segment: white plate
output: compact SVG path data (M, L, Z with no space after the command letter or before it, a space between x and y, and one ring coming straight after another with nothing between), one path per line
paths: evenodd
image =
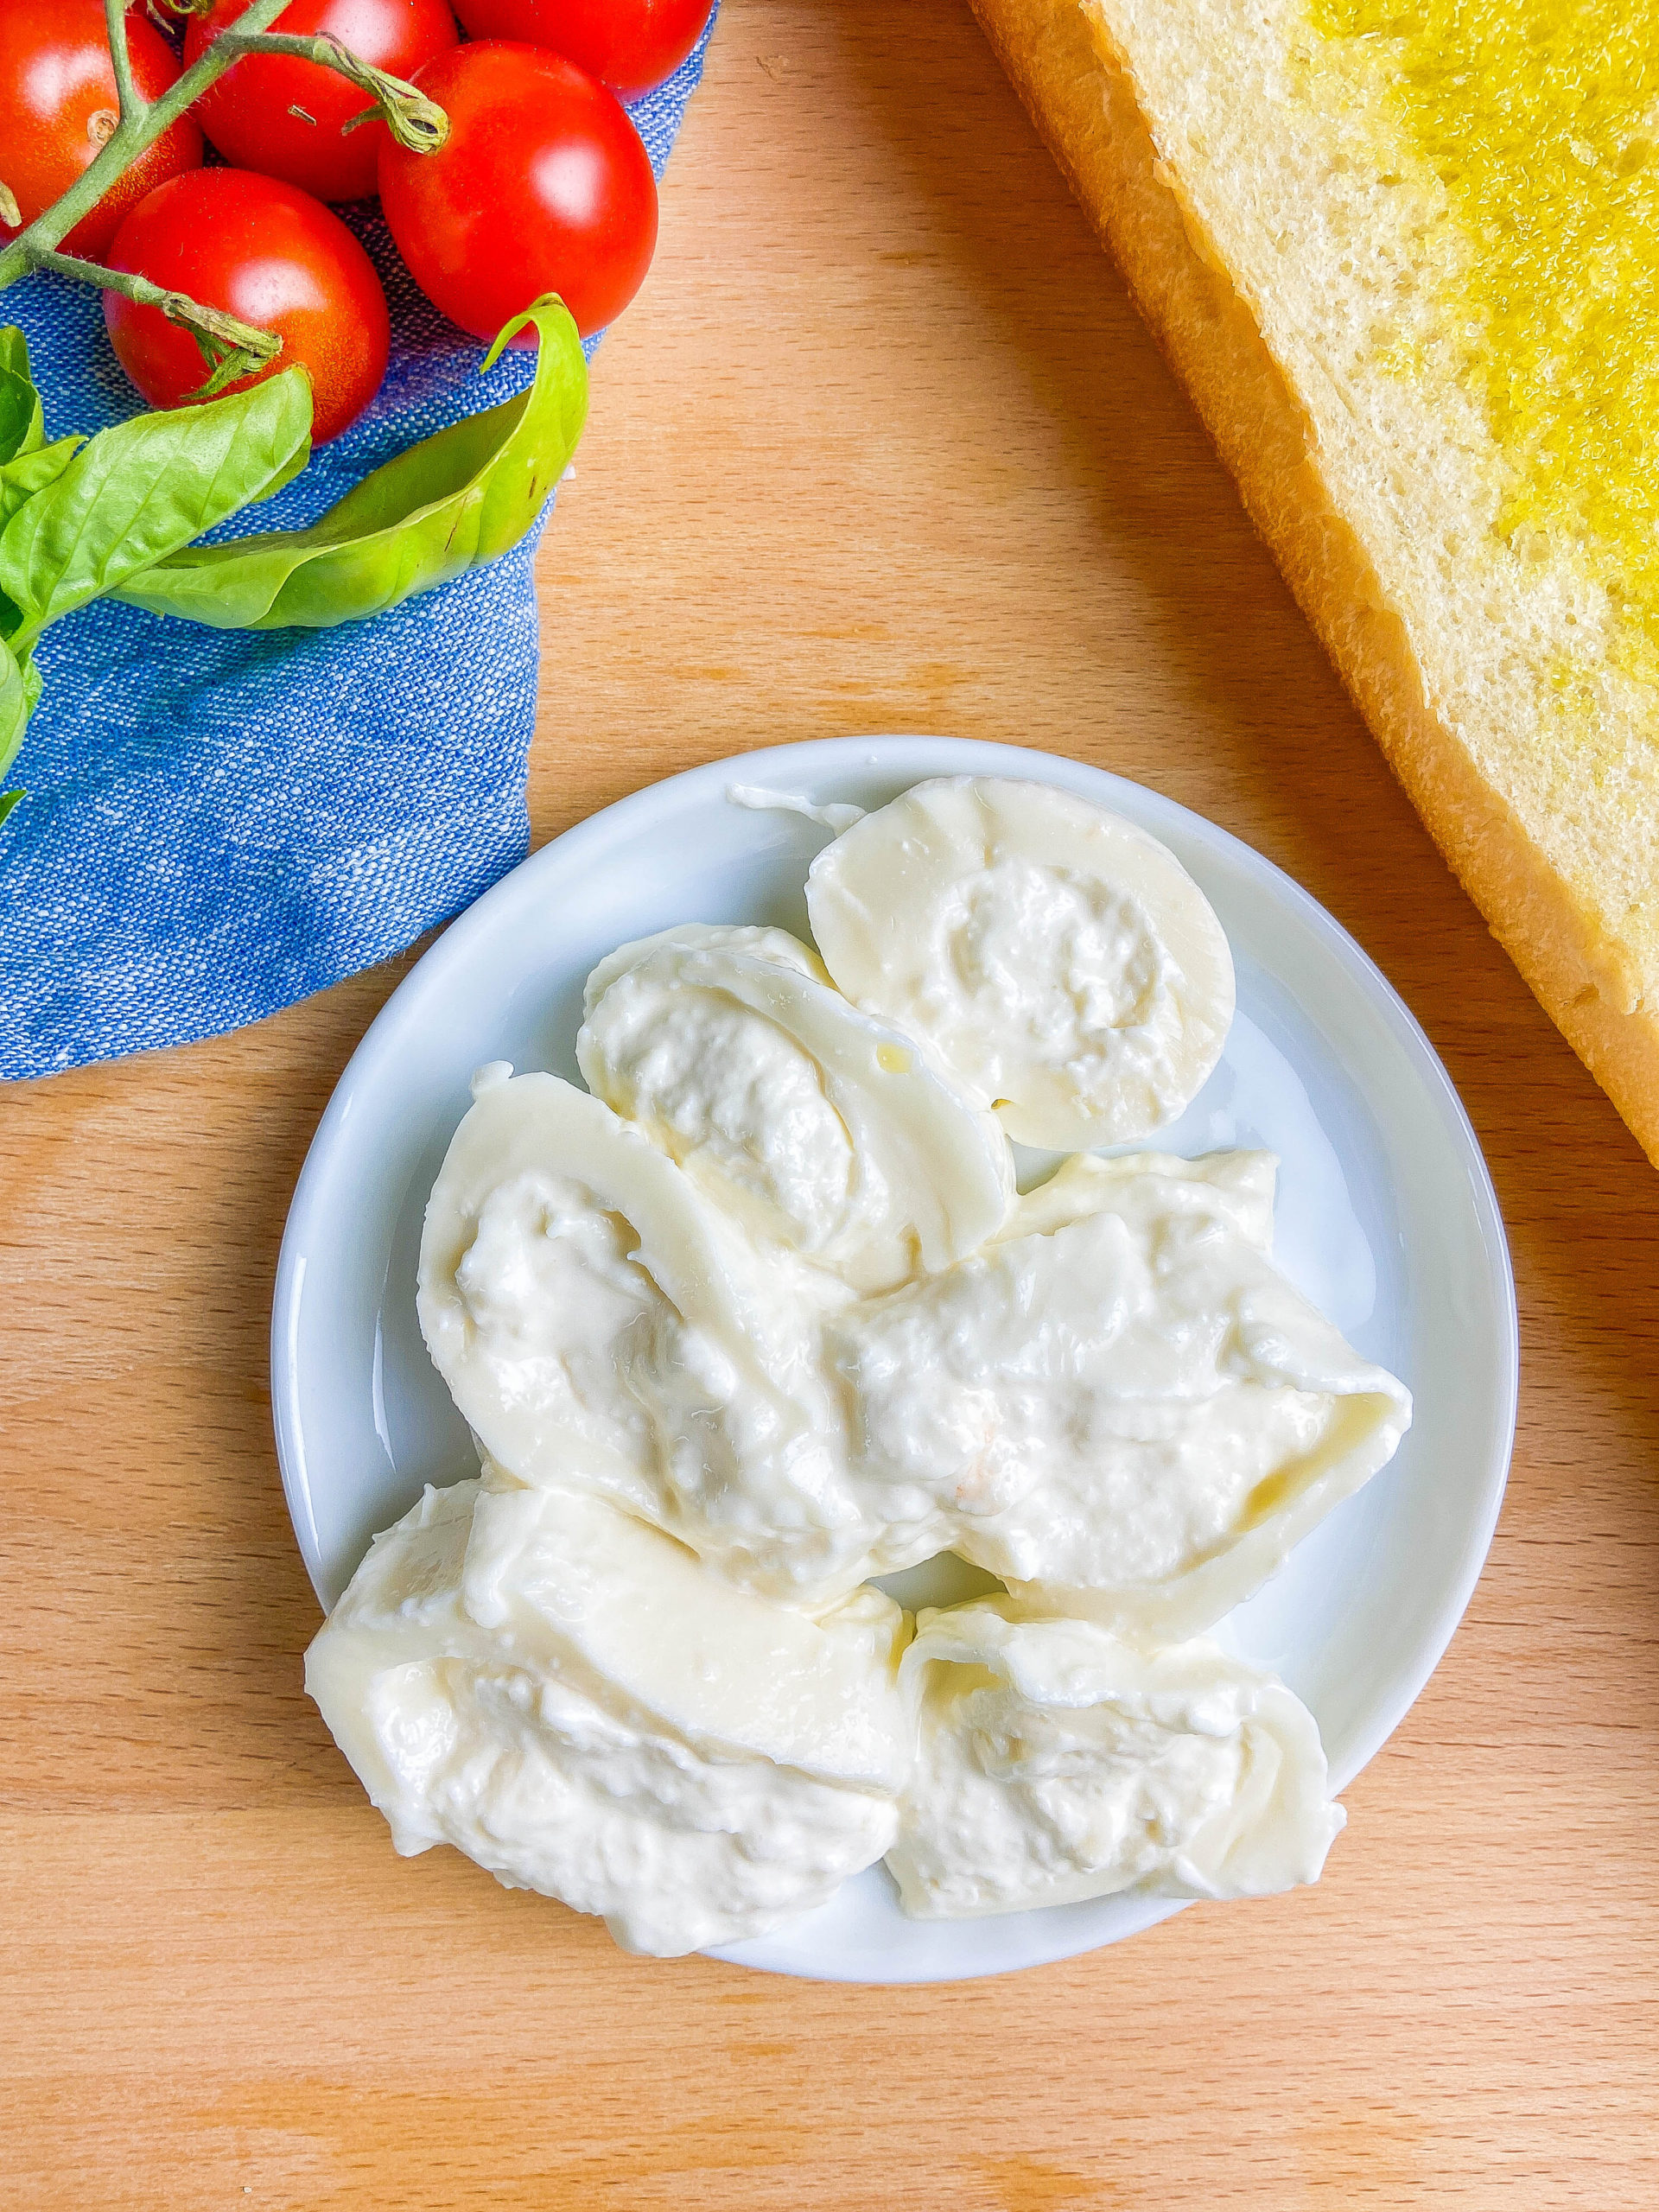
M1478 1145L1442 1065L1400 999L1353 940L1291 880L1229 835L1151 791L1078 763L1022 749L944 738L877 737L810 742L703 766L624 799L542 849L477 902L421 960L376 1020L341 1077L305 1162L283 1237L273 1314L272 1395L283 1485L305 1561L325 1606L342 1590L369 1541L434 1484L475 1472L467 1430L424 1352L415 1315L415 1272L424 1203L480 1064L497 1058L578 1078L573 1052L585 976L615 945L683 920L777 923L805 935L804 874L829 834L797 815L747 810L726 798L733 782L874 806L927 776L969 772L1042 779L1116 809L1168 843L1205 890L1229 932L1238 970L1238 1016L1220 1067L1185 1117L1158 1141L1186 1154L1232 1145L1264 1146L1281 1155L1275 1254L1286 1271L1365 1355L1399 1373L1415 1394L1416 1420L1395 1462L1300 1547L1287 1568L1219 1631L1237 1651L1280 1672L1317 1715L1338 1789L1375 1755L1420 1692L1455 1630L1486 1554L1510 1457L1516 1394L1516 1314L1503 1230ZM855 1981L919 1981L969 1977L1071 1955L1141 1929L1178 1909L1166 1899L1119 1898L949 1924L909 1921L880 1868L859 1876L820 1910L718 1955L780 1972Z

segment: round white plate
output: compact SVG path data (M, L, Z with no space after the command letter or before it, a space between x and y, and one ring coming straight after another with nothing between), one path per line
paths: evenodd
M626 798L539 851L457 919L391 998L346 1069L304 1164L283 1243L273 1314L272 1396L283 1485L306 1565L325 1606L340 1592L370 1540L435 1484L476 1472L467 1429L425 1354L414 1313L416 1266L424 1203L480 1064L497 1058L578 1078L573 1052L586 974L612 948L679 921L770 922L806 934L803 878L829 833L797 814L747 810L727 797L734 783L873 807L927 776L966 772L1042 779L1116 809L1169 844L1207 893L1228 931L1237 966L1239 1012L1221 1065L1185 1116L1157 1141L1184 1154L1238 1145L1271 1148L1281 1157L1275 1249L1280 1265L1367 1356L1399 1373L1415 1394L1415 1422L1394 1463L1301 1545L1285 1570L1218 1631L1236 1651L1279 1672L1316 1714L1339 1789L1376 1753L1423 1687L1460 1618L1491 1542L1511 1450L1516 1395L1516 1321L1504 1231L1477 1141L1442 1065L1396 994L1348 935L1288 878L1230 835L1147 790L1074 761L1018 748L939 738L878 737L808 742L703 766ZM908 1921L883 1869L859 1876L819 1911L719 1955L776 1971L847 1980L906 1981L964 1978L1068 1956L1140 1930L1179 1908L1135 1897L951 1923Z

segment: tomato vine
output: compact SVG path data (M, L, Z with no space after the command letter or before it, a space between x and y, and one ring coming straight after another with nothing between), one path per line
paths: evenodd
M25 225L15 195L0 179L0 219L17 233L0 249L0 291L40 270L101 286L189 331L207 370L191 404L138 416L93 435L46 437L44 411L21 329L0 327L0 776L16 757L42 687L34 648L43 630L97 597L116 595L156 613L218 627L325 626L371 615L506 551L532 528L579 437L587 406L587 369L575 322L550 292L508 321L482 365L487 371L508 340L536 342L539 354L531 389L416 443L367 477L310 528L201 546L195 540L250 504L270 497L304 468L312 447L313 391L303 364L283 365L280 336L143 276L61 250L76 225L238 60L275 54L327 67L360 91L367 105L344 128L379 118L405 155L434 154L449 136L446 112L416 87L365 60L328 34L285 35L270 29L289 0L254 0L164 92L148 99L137 84L127 36L127 0L103 0L117 106L93 113L87 131L99 150L61 196ZM0 791L1 823L22 794ZM194 12L198 0L161 0L178 13Z
M330 35L287 35L269 29L289 0L256 0L161 97L146 100L134 80L127 35L128 0L103 0L118 106L99 152L74 183L0 251L0 291L40 268L119 293L142 305L152 306L192 334L204 359L207 376L198 397L206 397L269 365L281 350L281 340L239 319L135 276L58 251L61 241L144 151L237 61L253 54L273 54L304 60L337 73L362 91L368 104L357 122L382 118L397 143L411 153L429 154L442 147L449 128L445 112L415 87L362 60ZM0 219L10 224L18 214L16 200L0 180Z

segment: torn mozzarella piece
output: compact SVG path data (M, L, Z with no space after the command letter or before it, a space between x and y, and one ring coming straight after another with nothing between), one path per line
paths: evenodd
M993 1116L974 1106L900 1030L861 1014L811 971L810 955L781 931L757 932L798 952L798 963L734 942L738 931L696 931L648 941L631 963L616 955L592 979L576 1057L592 1091L643 1130L752 1235L835 1270L861 1293L876 1292L948 1264L996 1232L1014 1196L1009 1143Z
M899 1837L887 1858L906 1911L919 1917L957 1918L1078 1901L1129 1890L1168 1897L1217 1898L1268 1894L1316 1879L1345 1814L1328 1799L1326 1763L1313 1716L1284 1685L1201 1640L1141 1653L1089 1623L1024 1618L1006 1599L923 1613L902 1669L918 1717L918 1750L912 1782L901 1802Z
M1224 1154L1192 1162L1156 1155L1069 1160L1050 1183L1019 1203L1000 1238L939 1276L829 1317L825 1338L853 1406L853 1469L868 1515L931 1528L940 1542L1058 1612L1076 1611L1141 1637L1185 1636L1213 1623L1259 1586L1318 1522L1389 1459L1410 1420L1410 1395L1393 1376L1363 1360L1274 1268L1268 1255L1274 1163L1268 1154Z
M864 1591L815 1618L726 1587L681 1547L595 1497L472 1482L435 1491L375 1542L306 1656L306 1687L405 1855L448 1842L512 1887L531 1888L604 1917L624 1948L664 1956L756 1935L823 1901L845 1877L879 1859L893 1840L911 1740L896 1682L904 1617L879 1591Z
M590 973L584 988L583 1018L590 1016L597 1002L617 978L656 952L671 948L690 951L732 951L755 958L827 985L831 979L816 952L786 931L768 925L681 924L641 939L628 941L601 960Z
M433 1361L484 1448L518 1480L601 1490L746 1580L824 1592L861 1580L869 1537L845 1491L843 1421L820 1363L814 1294L843 1295L828 1278L766 1268L679 1168L601 1101L549 1074L528 1074L483 1089L453 1140L428 1206L419 1268L418 1316Z
M1168 849L1129 822L1054 785L988 778L950 778L925 782L846 830L815 858L806 898L814 935L831 976L855 1003L924 1038L1019 1142L1066 1151L1137 1140L1175 1118L1194 1096L1217 1063L1235 1007L1235 976L1225 934L1205 896Z

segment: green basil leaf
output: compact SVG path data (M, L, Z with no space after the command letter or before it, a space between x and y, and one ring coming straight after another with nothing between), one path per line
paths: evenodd
M18 639L29 643L42 627L183 545L247 503L276 491L303 467L309 452L311 394L304 372L296 367L245 390L198 406L141 416L103 430L81 448L52 484L27 499L0 531L0 590L22 613Z
M3 775L19 750L30 715L40 693L39 671L23 669L5 643L0 641L0 776Z
M0 532L28 499L54 483L86 441L74 435L23 454L0 467ZM0 590L0 639L15 635L23 625L22 611L3 590Z
M20 454L30 453L44 442L44 428L41 402L31 377L27 346L22 332L15 326L0 327L0 463L9 462Z
M40 399L32 384L0 365L0 463L8 462L18 454L29 453L40 445L43 438L43 423Z
M118 595L135 605L221 628L324 627L380 613L413 594L496 558L528 533L567 465L586 419L587 370L575 323L561 302L549 296L506 327L482 364L487 371L515 331L533 324L540 339L535 379L527 391L416 444L368 477L307 530L262 534L174 554L124 584Z
M54 484L86 442L78 435L66 437L27 452L0 467L0 531L29 499Z

